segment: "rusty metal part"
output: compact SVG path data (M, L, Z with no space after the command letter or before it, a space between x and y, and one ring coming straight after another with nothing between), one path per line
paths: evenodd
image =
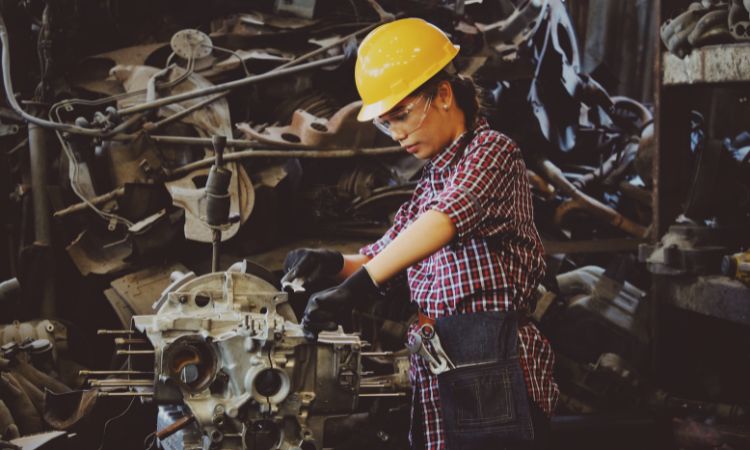
M581 191L565 178L563 173L556 165L547 159L540 161L539 167L541 174L555 186L561 193L571 198L558 207L555 213L555 223L560 224L565 220L567 214L576 210L580 210L585 211L598 218L614 226L635 237L646 237L647 228L632 221L608 206L589 196Z
M663 42L669 51L681 58L687 53L689 49L688 36L700 18L707 12L699 2L692 2L687 10L683 12L673 19L668 19L660 26L660 35Z
M689 44L694 48L699 47L713 43L732 40L727 27L728 10L724 8L712 11L707 13L697 22L692 30L688 35L687 39Z
M358 147L364 144L372 142L375 135L375 128L369 123L364 123L357 121L356 117L362 103L358 100L342 108L328 120L320 118L301 110L295 111L290 125L283 127L270 127L261 132L256 131L247 123L237 124L237 128L243 132L249 139L263 143L298 149L319 148L335 148Z
M195 415L189 414L178 419L168 426L156 432L156 439L163 440L189 425L195 420Z

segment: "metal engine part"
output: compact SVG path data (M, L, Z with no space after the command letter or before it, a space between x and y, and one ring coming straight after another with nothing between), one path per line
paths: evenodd
M57 321L49 320L35 320L27 322L15 322L11 324L0 326L0 346L4 346L11 343L22 345L27 343L36 342L38 346L32 347L36 353L43 353L49 351L52 358L56 361L60 352L64 352L68 350L68 334L67 327L63 324ZM42 346L42 342L46 342L48 346Z
M134 326L147 335L155 351L155 377L154 398L159 407L157 436L164 447L170 449L207 448L240 449L293 449L322 448L326 416L351 414L357 408L361 373L361 342L358 336L337 331L320 333L318 343L310 343L305 338L284 293L259 277L242 272L232 271L187 278L187 282L176 282L165 291L156 305L158 312L153 315L140 315L133 318Z

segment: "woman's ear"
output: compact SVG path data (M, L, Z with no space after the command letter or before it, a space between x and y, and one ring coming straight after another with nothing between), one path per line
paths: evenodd
M454 98L451 84L446 80L444 80L439 83L437 87L436 98L436 102L439 108L446 110L449 109L453 102Z

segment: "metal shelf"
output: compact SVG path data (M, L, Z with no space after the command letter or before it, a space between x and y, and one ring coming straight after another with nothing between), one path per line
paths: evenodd
M750 43L742 43L740 44L728 44L707 46L695 49L682 60L673 54L665 52L663 62L663 85L685 85L705 83L750 82Z

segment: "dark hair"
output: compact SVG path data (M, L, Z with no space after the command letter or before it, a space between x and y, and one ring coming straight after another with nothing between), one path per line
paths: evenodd
M443 69L419 87L415 92L425 92L435 96L438 84L442 81L447 81L450 83L457 105L464 113L467 130L473 129L480 112L480 88L476 85L471 77L455 73L450 73L454 70Z

